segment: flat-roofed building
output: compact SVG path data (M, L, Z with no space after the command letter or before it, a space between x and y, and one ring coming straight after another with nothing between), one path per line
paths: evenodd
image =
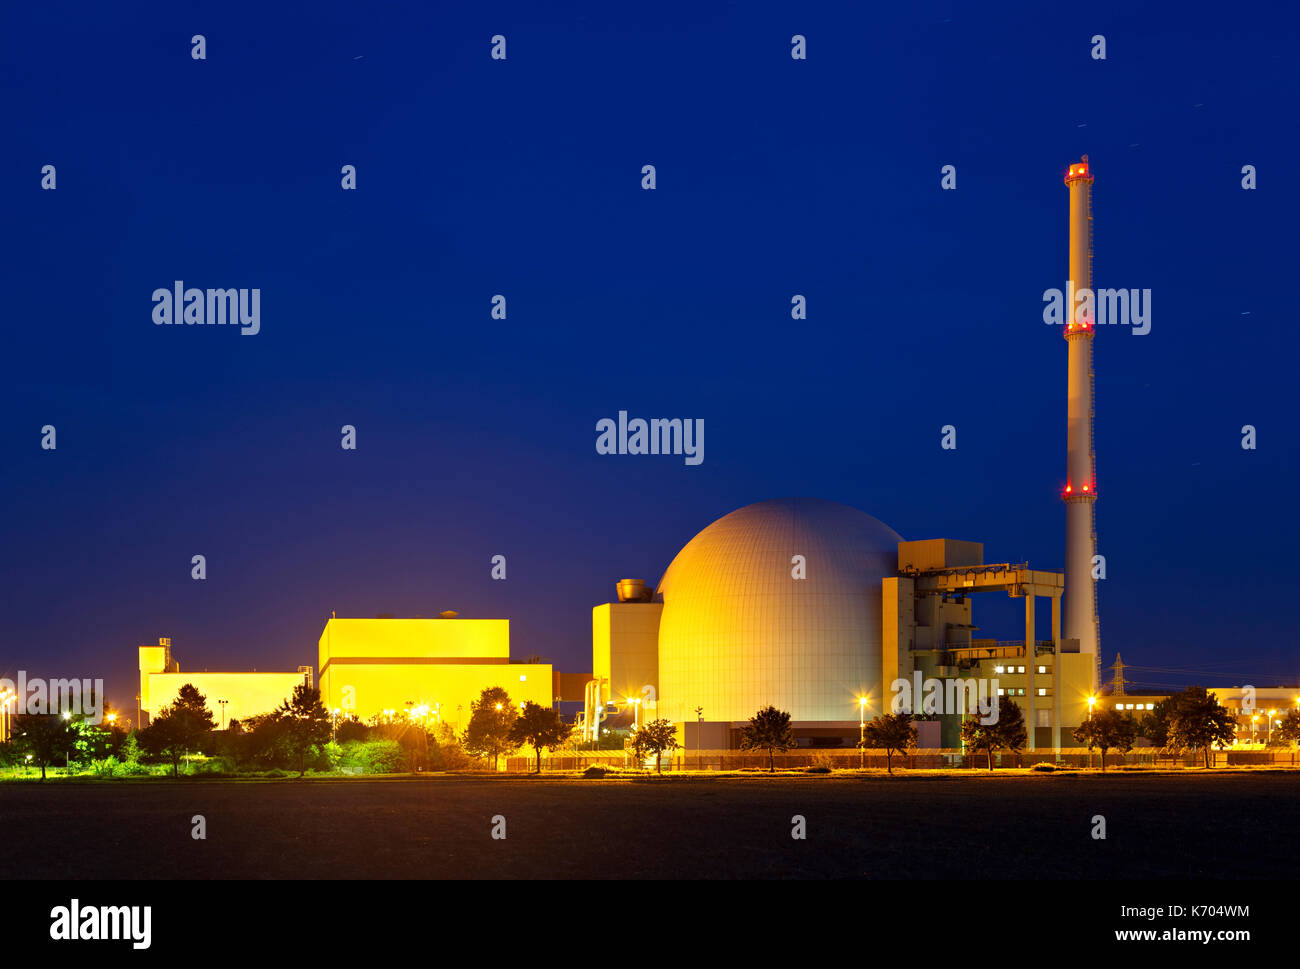
M318 646L322 699L327 708L364 720L426 706L431 720L446 722L461 730L468 721L471 705L485 688L502 687L515 705L530 701L549 708L554 703L552 664L512 662L509 653L509 619L463 619L452 613L436 619L358 618L330 618L321 635Z
M182 672L179 663L172 654L170 638L163 637L157 646L140 646L138 650L140 681L139 707L143 726L154 716L172 704L183 686L191 684L205 697L218 729L224 729L233 721L269 713L291 696L295 687L304 682L311 686L312 672L310 667L301 667L294 671L254 671L240 672L220 671Z

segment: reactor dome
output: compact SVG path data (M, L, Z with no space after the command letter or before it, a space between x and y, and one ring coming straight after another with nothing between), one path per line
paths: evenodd
M659 631L659 715L675 722L697 719L696 707L708 721L744 721L769 704L789 712L793 721L858 721L860 696L881 691L881 579L897 574L897 545L902 537L874 517L846 505L819 499L796 498L758 502L729 513L697 534L672 561L658 586L664 602ZM804 576L797 578L800 559Z

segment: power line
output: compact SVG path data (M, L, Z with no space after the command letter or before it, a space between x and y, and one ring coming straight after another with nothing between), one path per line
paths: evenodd
M1168 673L1187 675L1210 676L1240 679L1270 679L1283 680L1287 678L1288 674L1269 673L1269 674L1233 672L1219 672L1208 670L1150 667L1125 664L1125 670L1138 670L1147 672Z

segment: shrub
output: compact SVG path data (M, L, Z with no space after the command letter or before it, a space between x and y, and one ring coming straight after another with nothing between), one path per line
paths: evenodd
M328 770L337 770L340 764L342 755L342 748L337 742L331 741L321 747L319 752L328 763Z
M104 758L91 761L90 772L97 777L105 777L109 778L121 776L120 771L122 766L115 757L111 756Z
M368 739L371 733L371 728L355 719L341 720L337 725L335 732L338 744L344 744L351 741L364 741Z
M347 773L364 774L397 773L406 770L406 758L401 746L397 741L380 739L368 741L351 741L341 746L340 769Z
M832 773L832 767L820 764L819 764L806 768L805 772L811 774L827 774Z
M229 776L235 772L232 760L227 757L219 756L202 760L193 764L190 773L197 776Z
M474 765L474 760L458 742L440 744L438 751L438 761L435 769L449 771L466 770Z
M584 771L582 776L585 778L601 778L605 777L607 772L605 768L600 766L591 766Z

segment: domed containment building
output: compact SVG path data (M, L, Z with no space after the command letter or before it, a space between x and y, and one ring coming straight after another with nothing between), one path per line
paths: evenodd
M590 737L611 713L637 722L660 717L679 725L679 740L688 748L734 748L743 725L768 704L790 713L801 746L854 747L862 720L889 711L902 681L917 685L915 711L923 713L922 686L929 681L988 679L987 688L1015 698L1025 713L1035 747L1059 744L1057 726L1077 724L1086 714L1086 698L1091 689L1091 663L1059 636L1060 573L1030 571L1026 565L984 565L982 544L942 539L909 543L878 519L849 506L821 499L791 498L749 504L709 524L675 556L654 592L638 579L618 583L619 600L593 609L593 674L582 725ZM1026 598L1025 637L1009 641L972 638L971 593L996 590ZM972 708L940 703L935 721L921 728L921 746L956 746L960 715ZM1051 639L1038 640L1033 629L1038 597L1051 599Z
M659 715L675 722L697 719L692 711L701 705L712 720L746 720L768 703L789 712L795 721L857 721L858 697L878 688L881 677L881 579L895 574L899 535L882 522L849 506L816 499L785 499L748 505L709 525L686 545L668 567L658 587L664 606L659 628Z

